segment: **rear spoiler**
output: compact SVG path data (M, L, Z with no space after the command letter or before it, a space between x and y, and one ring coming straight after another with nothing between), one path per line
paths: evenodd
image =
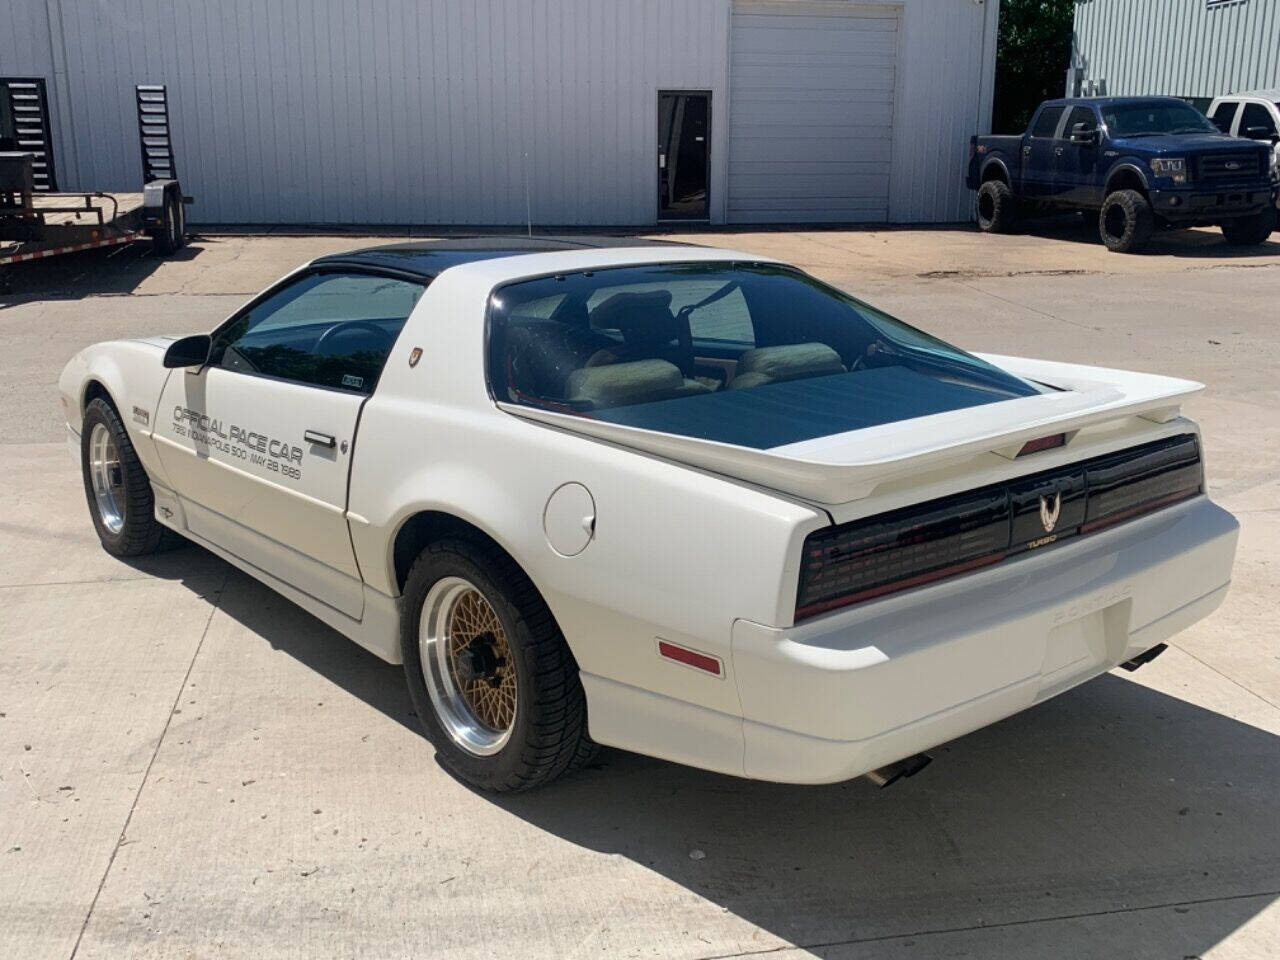
M1162 424L1178 417L1181 403L1204 387L1193 381L1112 369L981 354L981 358L1020 377L1060 388L1046 393L926 416L761 450L599 421L586 417L500 402L498 407L514 415L760 485L822 504L837 504L865 498L880 484L947 463L958 464L992 452L1012 460L1027 441L1133 416Z

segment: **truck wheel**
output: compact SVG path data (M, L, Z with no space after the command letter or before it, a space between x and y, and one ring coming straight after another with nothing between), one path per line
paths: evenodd
M460 539L435 542L420 554L410 571L404 590L401 618L402 653L409 692L420 721L441 762L460 779L482 790L517 792L540 786L589 761L596 748L587 735L585 696L572 653L546 605L531 581L509 557L486 543Z
M1127 253L1136 252L1150 239L1154 226L1154 217L1148 201L1142 194L1135 190L1123 189L1107 195L1099 214L1099 233L1104 244L1110 251Z
M1221 225L1221 229L1227 242L1234 245L1256 245L1265 242L1275 228L1277 215L1274 207L1268 206L1256 214L1224 221Z
M1009 187L1001 181L991 180L982 184L977 192L976 203L976 216L978 228L984 232L1010 232L1016 220L1016 206L1014 197Z
M181 201L171 195L165 202L163 224L156 230L150 233L156 251L164 255L171 254L186 244L185 212Z
M154 518L154 497L150 482L115 409L105 399L97 398L88 403L82 426L81 451L83 481L91 517L104 550L115 556L138 556L154 552L168 541L167 529Z

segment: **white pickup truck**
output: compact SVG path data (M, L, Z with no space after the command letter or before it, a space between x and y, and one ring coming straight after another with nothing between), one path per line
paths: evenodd
M495 791L532 788L587 760L598 742L739 776L816 784L868 774L883 784L921 769L928 748L1033 705L1120 664L1135 669L1222 601L1230 580L1238 525L1206 497L1199 430L1178 409L1199 384L1146 374L963 352L783 264L745 253L684 246L486 238L391 246L320 258L282 279L206 335L129 340L90 346L68 362L59 382L72 448L81 465L91 517L106 550L119 556L152 552L178 535L226 558L389 662L402 663L418 713L443 762L468 782Z

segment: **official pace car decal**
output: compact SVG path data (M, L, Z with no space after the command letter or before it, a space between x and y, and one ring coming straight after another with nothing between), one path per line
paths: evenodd
M193 442L205 445L227 455L295 480L300 479L303 450L289 442L218 419L177 404L173 410L173 429L177 436L190 438Z

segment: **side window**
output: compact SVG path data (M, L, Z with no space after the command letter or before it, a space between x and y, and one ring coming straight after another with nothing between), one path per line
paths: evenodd
M324 272L305 275L236 318L215 337L210 363L227 369L269 376L315 386L365 393L371 393L400 331L425 288L422 284L370 274Z
M1069 139L1073 128L1078 123L1086 124L1087 128L1093 129L1097 124L1093 111L1089 107L1076 106L1072 108L1064 127L1062 135L1064 139Z
M1043 109L1037 118L1031 131L1031 137L1036 138L1052 138L1054 134L1059 120L1065 108L1060 105Z
M1233 101L1223 101L1210 113L1210 118L1221 132L1230 134L1232 123L1238 104Z
M1245 103L1238 128L1238 135L1253 139L1268 140L1277 133L1276 125L1268 109L1261 104L1253 103Z
M746 299L740 287L735 289L711 303L694 307L688 315L691 336L696 340L729 342L737 344L755 344L755 333Z

